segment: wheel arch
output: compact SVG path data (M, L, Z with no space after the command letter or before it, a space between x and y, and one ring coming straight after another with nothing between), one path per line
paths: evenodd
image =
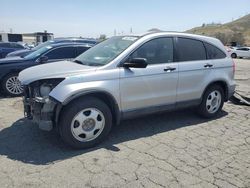
M62 111L67 105L76 100L83 99L86 97L90 97L89 96L97 98L101 100L107 104L111 111L113 118L113 123L115 124L119 124L121 119L121 114L119 106L114 96L111 94L105 91L89 91L81 93L74 95L65 100L65 102L58 104L55 110L55 123L57 124L59 120L60 115Z
M224 100L225 102L228 101L228 86L226 82L227 81L221 80L216 80L218 81L214 81L208 84L204 90L202 94L202 98L204 95L206 90L213 85L218 85L223 89L224 93Z

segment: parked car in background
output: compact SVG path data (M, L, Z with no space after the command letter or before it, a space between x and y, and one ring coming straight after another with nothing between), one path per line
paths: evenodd
M22 45L18 43L12 42L0 42L0 59L3 58L5 58L8 53L19 50L26 50L26 48Z
M66 144L76 148L84 148L91 147L102 141L109 133L113 124L118 124L121 120L162 111L188 107L196 108L200 115L207 118L215 117L221 110L224 103L233 95L235 87L234 74L235 68L233 60L226 51L222 43L217 39L203 36L180 33L159 32L142 35L126 36L116 36L100 43L78 57L72 62L56 62L52 64L41 65L24 70L19 74L19 78L25 89L24 96L25 115L39 125L40 129L51 130L55 126Z
M23 57L43 47L52 44L63 43L68 42L90 44L90 45L94 45L98 42L96 40L80 38L55 38L55 39L47 41L43 43L42 43L35 47L30 49L26 49L20 50L7 54L7 57L11 57L16 56Z
M250 58L250 47L240 47L232 49L231 53L231 57L234 58Z
M8 95L13 96L18 96L23 93L23 89L17 77L19 72L24 69L33 66L45 63L49 63L55 61L66 60L70 60L76 57L84 52L94 45L89 44L69 43L61 43L57 44L53 44L45 46L31 53L24 57L11 57L0 60L0 81L3 92ZM35 71L33 74L37 74Z

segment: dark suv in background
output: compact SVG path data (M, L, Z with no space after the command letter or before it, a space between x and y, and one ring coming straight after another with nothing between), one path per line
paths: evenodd
M67 60L71 60L84 52L94 45L89 44L69 43L60 43L56 44L53 44L45 46L31 53L24 57L10 57L0 60L0 83L3 91L6 95L13 96L18 96L22 94L23 90L17 77L19 72L29 67L45 63L50 63L54 61ZM36 74L36 72L33 73Z
M0 58L5 58L8 53L18 50L18 51L21 50L26 50L30 51L23 46L23 45L13 42L0 42Z
M66 43L66 42L75 43L81 43L93 45L97 44L97 41L92 39L76 38L55 38L55 39L42 43L35 47L31 49L24 49L20 50L7 54L7 58L8 57L18 56L23 57L43 47L51 44Z

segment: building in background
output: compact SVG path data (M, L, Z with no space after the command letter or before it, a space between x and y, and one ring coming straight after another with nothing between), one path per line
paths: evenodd
M45 42L49 40L52 40L54 38L54 34L53 33L49 33L46 31L42 32L28 33L22 34L23 38L23 42L30 44L34 44L36 45L40 43Z
M42 32L28 33L21 34L5 33L0 33L0 41L5 42L24 42L24 43L37 45L38 44L46 41L51 40L54 38L54 34L53 33L49 33L46 31Z
M19 42L23 41L23 37L22 34L5 33L0 33L0 41L5 42Z

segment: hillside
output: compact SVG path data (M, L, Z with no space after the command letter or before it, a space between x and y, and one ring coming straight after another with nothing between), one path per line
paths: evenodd
M187 31L185 31L189 33L198 34L212 36L220 38L220 39L226 36L227 38L231 38L226 40L225 39L224 43L233 41L236 39L231 39L236 37L237 36L241 35L243 36L245 40L244 43L248 45L250 45L250 14L247 15L236 20L225 24L217 25L207 25L199 27L194 28ZM231 36L235 35L234 36L234 37Z

